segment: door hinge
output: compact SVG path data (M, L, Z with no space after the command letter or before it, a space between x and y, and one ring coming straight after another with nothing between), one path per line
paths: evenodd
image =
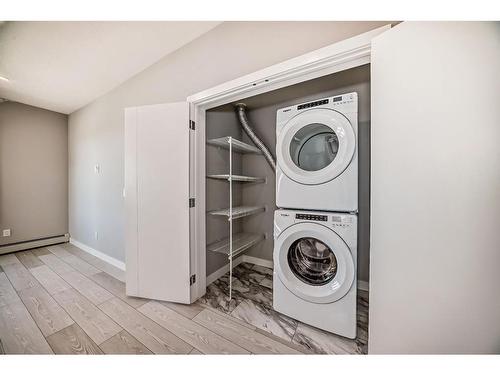
M195 130L195 122L193 120L189 120L189 127L191 130Z
M195 198L189 198L189 208L195 207Z
M196 281L196 274L192 275L190 277L190 285L193 285Z

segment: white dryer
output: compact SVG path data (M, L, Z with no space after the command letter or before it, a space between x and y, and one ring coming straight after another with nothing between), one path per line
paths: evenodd
M276 155L277 159L276 178L276 205L281 208L306 209L329 211L356 212L358 208L358 167L357 144L358 122L358 100L357 93L353 92L347 94L326 98L277 110L277 134Z
M273 308L277 311L303 322L330 332L350 338L356 338L356 301L357 233L357 215L326 212L315 212L284 210L276 210L275 214L274 237L275 243L274 247Z

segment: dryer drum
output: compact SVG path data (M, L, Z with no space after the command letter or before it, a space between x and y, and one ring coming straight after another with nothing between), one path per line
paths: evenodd
M310 285L319 286L324 285L331 281L335 276L337 272L337 261L333 252L328 246L318 239L309 237L304 237L293 242L289 249L287 257L290 268L295 275L302 281Z
M337 134L327 126L323 124L313 123L304 127L295 134L290 143L290 156L295 165L305 171L317 171L326 167L332 163L338 152L339 146L339 142Z

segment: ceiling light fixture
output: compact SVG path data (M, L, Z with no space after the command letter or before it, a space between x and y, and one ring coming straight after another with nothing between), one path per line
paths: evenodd
M9 81L9 79L2 76L0 76L0 81L10 82Z

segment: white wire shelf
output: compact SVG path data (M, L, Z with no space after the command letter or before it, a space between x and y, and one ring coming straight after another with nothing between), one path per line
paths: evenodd
M238 182L264 182L266 178L262 177L257 177L238 175L232 175L232 180ZM215 175L208 175L207 178L221 180L225 180L229 181L230 175L228 174L219 174Z
M229 142L231 139L232 145L232 151L240 153L248 153L261 154L262 152L257 147L250 145L238 140L228 136L224 137L218 138L208 140L207 143L211 145L227 149L229 149Z
M232 214L232 218L233 220L259 213L265 210L265 206L239 206L233 207ZM208 212L210 215L223 216L230 218L230 208L213 211Z
M232 242L233 246L232 258L235 258L248 249L261 241L265 238L265 234L246 233L242 232L233 234L233 238ZM230 239L231 238L227 237L222 239L207 246L207 250L215 252L224 254L230 257Z

